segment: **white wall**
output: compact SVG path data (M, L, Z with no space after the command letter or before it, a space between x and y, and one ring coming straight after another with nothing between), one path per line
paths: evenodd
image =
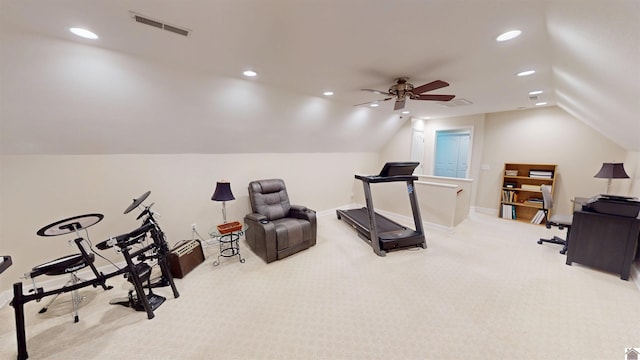
M411 151L412 131L415 129L423 131L425 139L425 152L423 161L424 167L424 171L423 175L433 175L436 132L442 130L469 129L471 132L471 145L472 157L470 163L469 178L474 180L478 176L480 169L484 140L484 130L485 114L456 117L440 119L425 119L413 118L402 127L389 141L382 149L380 153L380 159L381 163L388 161L406 161L410 159Z
M377 168L378 157L377 153L304 153L300 154L178 155L104 155L42 156L38 155L0 156L0 255L11 255L14 263L0 278L0 292L9 289L14 282L20 281L19 276L36 266L63 256L77 252L77 247L66 244L76 236L38 237L37 230L58 220L89 213L101 213L105 219L88 229L90 238L94 245L103 240L132 230L141 225L135 219L137 211L124 215L123 211L136 198L148 190L152 191L147 203L155 202L153 208L162 216L158 219L171 245L182 239L191 239L191 224L196 223L202 236L206 236L207 230L222 222L222 204L210 200L217 180L229 180L236 200L227 202L227 220L241 220L249 210L247 186L251 180L276 177L285 179L292 204L305 205L318 211L326 211L353 202L354 170ZM122 261L122 257L112 251L95 250L113 260ZM103 260L97 259L97 265L107 264Z
M640 197L640 152L628 152L624 163L625 169L631 180L628 181L624 180L620 180L612 181L612 192L622 194L626 193L630 196Z
M504 163L537 163L558 165L557 170L556 188L554 194L557 213L570 213L573 208L571 200L576 197L588 197L604 192L606 188L606 180L593 178L604 162L625 161L627 154L626 150L557 107L548 107L537 109L487 114L485 125L485 133L482 163L488 165L488 170L482 170L478 179L478 191L475 205L480 208L497 209L500 197L501 179ZM630 180L619 180L612 188L612 193L628 195Z
M413 118L402 127L389 141L382 149L380 153L380 168L386 161L410 161L411 151L412 131L416 129L424 132L425 142L425 152L423 160L424 168L424 175L432 175L434 158L436 132L440 130L469 129L471 133L471 145L472 155L470 163L469 175L472 180L478 176L480 169L480 162L483 152L485 114L441 119L432 119L428 120ZM426 181L444 184L442 186L421 184L416 190L421 206L421 215L424 221L447 227L455 226L468 213L469 205L474 202L476 187L476 181L465 181L461 182L448 178L429 177ZM372 187L377 208L411 217L411 210L404 187L380 186ZM456 190L446 189L450 183L464 189L463 197L459 197ZM453 200L454 204L444 203Z
M386 161L408 160L410 156L412 128L421 129L425 135L425 174L430 174L433 168L433 158L436 131L473 127L473 154L470 166L471 177L475 180L473 188L472 205L480 209L497 213L499 201L502 171L505 162L522 163L549 163L558 165L558 178L556 182L555 202L558 213L569 213L573 208L571 200L575 197L588 197L605 192L606 180L593 178L603 162L624 162L631 179L613 181L610 193L623 195L640 196L640 154L628 151L556 106L542 108L445 119L434 119L428 120L414 119L402 127L380 152L380 165ZM389 212L395 207L379 200L379 205Z

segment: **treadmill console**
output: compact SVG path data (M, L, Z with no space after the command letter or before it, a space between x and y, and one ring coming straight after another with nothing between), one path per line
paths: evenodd
M380 174L367 176L365 175L355 175L355 178L363 181L372 183L377 182L386 182L401 181L416 180L419 178L413 175L413 172L420 162L387 162L383 167Z
M419 164L419 162L387 162L383 167L379 175L377 175L381 177L400 176L409 176L413 175L414 170Z

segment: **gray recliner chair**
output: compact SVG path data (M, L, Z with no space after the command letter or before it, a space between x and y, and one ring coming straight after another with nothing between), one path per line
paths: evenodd
M280 179L268 179L249 182L248 190L251 206L253 213L246 215L244 220L248 227L245 233L245 238L251 250L268 263L282 259L316 244L317 223L315 211L303 206L290 204L284 181Z

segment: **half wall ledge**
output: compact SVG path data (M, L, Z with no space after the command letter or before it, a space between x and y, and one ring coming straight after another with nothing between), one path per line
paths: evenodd
M471 179L465 179L419 175L420 180L415 182L418 200L423 220L424 221L440 225L451 228L456 226L469 216L472 189L474 181Z

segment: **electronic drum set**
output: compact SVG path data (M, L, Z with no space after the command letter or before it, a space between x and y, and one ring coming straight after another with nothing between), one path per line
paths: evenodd
M55 222L38 230L37 234L44 237L64 235L75 233L76 238L73 240L80 253L65 256L34 267L30 272L25 274L25 278L31 279L33 287L28 294L24 294L21 282L13 284L14 296L11 304L14 308L15 314L18 355L19 360L28 358L26 343L24 312L24 304L34 300L38 302L45 297L55 295L39 312L43 314L61 293L72 292L72 301L74 322L79 322L78 307L83 298L78 293L79 289L90 286L100 286L106 291L113 287L105 285L107 279L122 274L133 286L127 297L113 300L109 303L130 307L138 311L145 311L149 320L154 317L154 310L165 301L165 297L153 293L152 288L170 286L175 299L180 295L173 281L168 262L169 248L164 234L155 218L152 209L153 203L147 207L142 205L151 192L147 191L126 208L125 215L137 208L142 209L136 220L142 219L142 225L130 232L100 242L95 246L100 250L114 249L123 255L127 265L107 274L98 271L94 264L96 254L92 251L87 228L103 220L103 214L89 214L77 216ZM63 287L47 291L36 285L35 278L43 275L54 276L68 274L70 278ZM95 278L85 280L77 277L77 271L89 267ZM161 275L153 284L151 279L152 267L156 263L160 267ZM86 239L80 235L81 230L85 231ZM152 241L145 245L148 236ZM148 293L144 293L144 288L148 288Z

